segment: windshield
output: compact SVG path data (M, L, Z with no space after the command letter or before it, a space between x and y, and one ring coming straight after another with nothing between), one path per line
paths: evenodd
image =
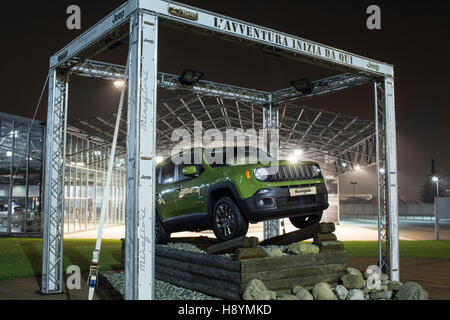
M207 163L213 167L228 166L235 166L253 164L268 164L272 162L273 158L269 156L266 152L260 149L251 147L226 147L222 148L215 148L205 149L205 158Z

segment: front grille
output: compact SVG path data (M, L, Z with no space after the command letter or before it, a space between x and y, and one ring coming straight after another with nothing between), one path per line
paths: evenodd
M319 203L325 203L325 195L307 195L309 196L291 197L281 197L277 199L277 203L278 207L295 207L305 205L309 205Z
M276 167L272 167L273 173L269 179L270 182L291 181L297 181L304 180L319 179L321 178L321 174L318 175L314 173L313 167L312 165L299 164L295 165L284 165Z

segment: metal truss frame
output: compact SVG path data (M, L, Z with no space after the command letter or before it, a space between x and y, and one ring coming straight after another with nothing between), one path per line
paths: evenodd
M62 292L62 255L64 184L65 139L67 109L68 73L78 73L88 76L120 78L124 71L110 65L101 72L98 64L94 69L88 60L98 53L127 37L131 38L130 44L132 53L130 65L127 158L128 183L127 188L127 216L126 299L153 299L154 271L154 204L156 140L157 132L156 98L158 84L167 89L180 89L175 77L157 73L158 28L162 25L236 42L263 51L342 72L342 75L318 81L312 94L303 96L290 88L273 93L269 93L229 86L225 87L211 82L201 82L193 88L184 88L200 96L216 96L218 109L226 116L228 112L223 103L223 99L235 99L238 104L246 104L254 111L257 105L269 106L273 113L276 108L280 114L282 106L316 95L324 94L371 82L377 82L379 88L384 88L384 103L377 102L378 135L377 145L383 144L385 149L385 180L381 176L378 181L386 190L385 208L389 257L387 261L392 280L399 280L398 260L397 189L397 174L395 130L394 75L393 66L294 36L175 2L162 0L130 0L50 58L51 79L50 88L45 180L47 188L44 206L45 220L42 292L48 294ZM317 153L325 151L334 140L345 132L345 126L333 135L324 137L334 130L334 126L321 128L322 133L314 133L325 112L321 112L312 119L307 119L308 127L298 124L289 129L289 117L281 117L278 123L280 130L291 130L286 145L298 137L295 132L299 126L303 134L300 141L313 146L319 145ZM362 153L358 147L334 145L334 149L343 149L341 155L349 151L355 154ZM245 123L255 126L255 111ZM296 123L300 123L308 111L302 109ZM308 136L313 134L319 137L319 141L308 141ZM174 110L170 110L176 119L187 124ZM238 110L237 118L241 126L245 124ZM203 104L206 115L211 117L211 110ZM188 101L183 101L183 108L190 109ZM382 156L378 151L377 158L380 168ZM275 126L272 119L265 127ZM231 125L231 119L226 119L227 124Z
M68 74L59 72L55 69L50 73L49 90L49 105L47 127L47 138L45 154L45 167L44 226L43 259L42 286L41 291L46 294L54 294L61 293L63 289L63 258L64 202L64 185L65 169L66 139L68 96Z

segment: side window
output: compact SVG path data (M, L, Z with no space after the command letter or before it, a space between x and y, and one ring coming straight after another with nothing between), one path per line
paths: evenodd
M174 183L175 165L172 161L169 160L162 168L161 181L162 184L169 184Z
M190 159L188 163L183 162L180 164L176 166L177 174L178 172L177 179L178 181L182 181L186 179L187 177L184 176L183 171L185 167L192 166L194 163L194 157L192 152L189 152L189 155L186 157Z

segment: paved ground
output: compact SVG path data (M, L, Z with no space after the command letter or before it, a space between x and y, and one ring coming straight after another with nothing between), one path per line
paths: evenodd
M430 300L450 300L450 261L417 259L401 259L400 263L401 267L401 281L404 283L410 281L418 282L422 285L424 289L428 291ZM371 265L376 265L377 261L376 259L349 259L349 265L354 267L362 271Z
M41 278L31 278L7 280L0 281L0 300L87 300L88 296L87 278L87 274L82 274L81 290L68 290L66 286L62 294L46 296L41 295L37 292L40 290ZM95 294L94 300L122 300L121 295L114 291L106 280L101 277L100 281L100 285Z
M401 273L403 282L412 281L418 282L430 293L430 300L450 300L450 271L450 261L427 260L405 259L401 259L402 272ZM82 286L82 290L65 290L64 294L49 296L43 296L36 293L40 288L40 279L32 278L0 281L0 300L87 300L88 290L86 283L86 275L83 275ZM107 285L106 281L101 280L101 284L97 290L95 300L117 300L122 298ZM368 266L376 264L376 259L349 259L349 265L364 271Z
M337 227L336 233L339 240L344 241L375 241L378 239L377 222L373 220L346 220L341 222ZM434 221L400 221L400 240L435 240ZM104 229L104 239L120 239L125 237L125 226L109 227ZM96 239L97 235L97 230L92 230L84 232L68 234L64 235L66 239ZM440 235L440 240L450 240L450 221L441 222ZM251 225L249 231L249 236L255 236L263 240L263 227L261 223L257 225ZM175 237L191 237L201 235L215 237L211 231L196 233L185 232L172 235ZM290 232L296 230L286 219L286 232Z

